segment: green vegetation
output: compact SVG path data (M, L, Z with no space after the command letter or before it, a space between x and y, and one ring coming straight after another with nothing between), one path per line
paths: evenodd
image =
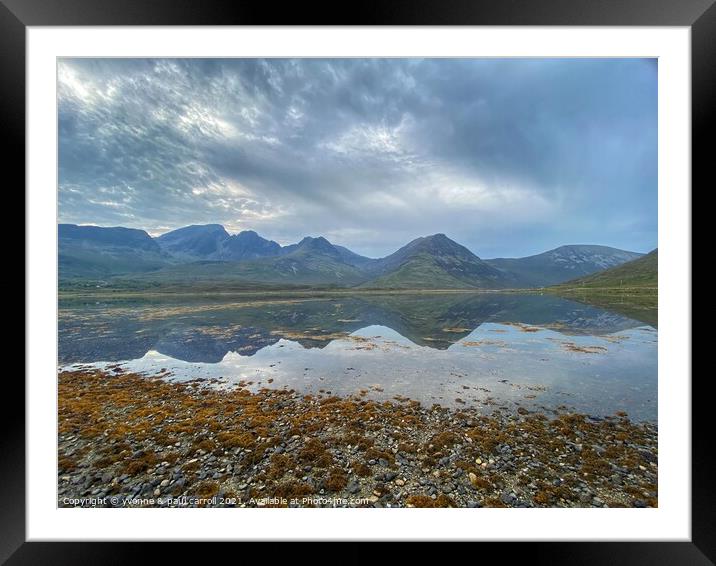
M157 243L144 231L119 227L113 228L104 228L66 224L60 224L58 228L59 251L58 258L60 280L79 278L105 278L120 274L127 274L158 270L172 262L172 258L162 252Z
M485 260L488 264L510 274L518 287L544 287L557 284L580 277L585 277L592 274L642 257L643 254L597 245L566 245L537 255L520 258L500 258Z
M433 288L454 289L465 289L475 288L476 285L472 285L451 275L428 254L421 254L414 257L394 271L363 284L362 287L367 288L418 289L425 286L428 281Z
M648 254L635 260L620 265L588 276L563 283L554 288L572 288L609 289L630 288L651 289L656 290L658 286L658 250L654 250Z
M321 257L311 258L311 261L299 261L289 256L252 261L238 262L204 261L168 267L158 271L125 277L119 277L114 280L120 285L133 283L148 286L179 286L190 287L210 284L216 286L230 285L235 288L248 288L262 286L290 288L311 285L322 287L341 285L348 286L355 284L362 279L356 269L351 266L334 262L327 258Z
M586 277L577 279L558 285L547 288L545 290L577 301L609 309L656 326L658 322L658 250L654 250L648 254L640 258Z
M153 239L145 231L120 227L112 228L60 224L58 228L59 242L59 280L62 293L102 289L123 292L199 293L316 289L321 290L344 288L417 290L422 289L482 289L487 290L536 288L564 281L576 275L586 275L633 259L640 254L599 246L565 246L526 258L484 260L442 233L417 238L386 257L373 259L359 255L344 247L333 245L323 237L305 237L300 242L283 247L248 230L231 237L221 225L188 226Z

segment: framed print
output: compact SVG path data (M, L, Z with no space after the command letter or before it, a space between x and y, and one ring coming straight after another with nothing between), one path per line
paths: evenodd
M588 2L486 7L472 3L367 6L348 22L316 7L273 14L253 3L229 9L216 5L2 1L3 119L12 140L8 162L26 189L26 417L8 421L3 476L4 557L12 564L131 558L142 541L530 541L509 550L550 563L569 560L709 564L715 555L706 396L691 378L691 183L706 171L705 134L714 91L714 8L708 0L660 6L636 1L608 7Z

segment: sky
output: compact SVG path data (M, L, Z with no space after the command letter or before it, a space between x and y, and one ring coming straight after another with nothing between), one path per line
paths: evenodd
M416 237L442 232L484 258L528 256L565 244L599 244L646 253L657 246L657 60L653 59L81 59L58 61L59 222L140 228L154 236L190 224L222 223L230 233L251 229L284 245L318 235L372 258L387 255Z

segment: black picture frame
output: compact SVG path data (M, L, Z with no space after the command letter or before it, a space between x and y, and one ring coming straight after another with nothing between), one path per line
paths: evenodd
M369 0L352 6L321 2L282 4L280 8L267 2L241 1L230 3L213 0L0 0L0 122L6 140L5 159L6 184L24 187L25 109L25 35L27 26L156 25L384 25L685 26L690 27L692 42L692 184L705 184L713 165L706 136L711 137L716 89L716 0L509 0L482 2L475 0ZM542 563L599 564L713 564L716 559L716 504L713 487L712 444L707 379L692 380L692 534L690 542L669 542L499 543L510 560ZM142 543L25 542L25 410L13 414L5 408L2 412L4 424L0 438L0 558L10 564L86 564L123 563L143 559L151 550L160 552L163 560L206 560L212 551L192 545L157 545ZM20 380L6 376L5 405L19 405L26 392ZM331 560L372 555L370 549L319 551ZM384 558L396 551L381 549ZM689 374L669 379L692 379Z

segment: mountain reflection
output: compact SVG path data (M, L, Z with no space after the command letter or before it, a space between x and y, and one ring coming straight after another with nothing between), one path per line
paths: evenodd
M549 295L487 294L458 294L439 295L358 295L318 299L246 301L212 300L115 301L107 303L60 302L59 314L59 363L64 364L139 359L152 350L179 360L190 362L219 363L230 351L248 357L284 338L300 343L305 348L323 348L332 341L369 326L384 326L418 345L443 350L467 336L485 323L500 323L549 328L565 335L605 335L644 325L638 321L612 312Z

